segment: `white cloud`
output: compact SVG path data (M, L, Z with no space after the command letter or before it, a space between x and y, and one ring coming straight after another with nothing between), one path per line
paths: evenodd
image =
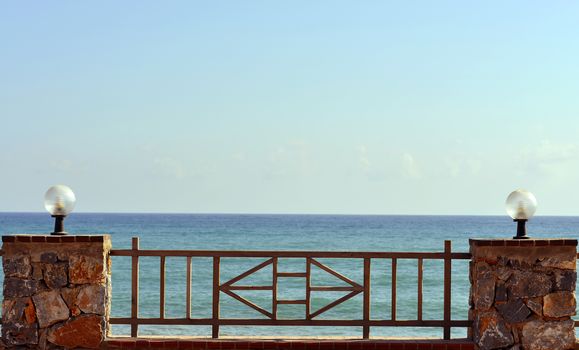
M158 157L154 159L155 169L160 173L167 176L173 177L177 179L182 179L186 177L187 173L183 164L179 161L173 158L169 157Z
M482 163L480 160L473 158L468 158L466 161L468 167L472 175L473 174L474 175L479 174L482 168Z
M307 142L306 141L297 139L280 146L270 153L265 164L265 177L268 179L283 177L297 177L302 178L310 175L313 171L313 164L311 160L311 151Z
M455 178L458 177L461 171L461 162L458 160L449 158L445 158L444 162L447 167L451 177Z
M65 159L55 159L50 161L50 165L53 169L58 171L67 172L73 169L73 163L71 160Z
M239 151L232 153L232 158L234 161L241 162L245 162L247 159L246 153Z
M525 174L536 174L544 176L550 176L559 177L567 174L576 173L579 160L579 150L577 145L568 143L564 144L560 143L554 143L549 140L543 140L539 145L527 148L521 151L518 157L520 167Z
M420 178L421 178L421 172L418 164L412 155L408 153L404 153L402 156L402 162L403 170L405 175L415 179Z
M457 178L463 175L474 175L479 174L482 168L482 162L478 158L461 154L462 155L457 155L445 157L443 161L446 166L449 175L453 178Z
M357 147L358 157L358 162L363 172L368 175L370 172L371 163L369 159L367 147L365 145L361 145Z
M573 144L554 144L548 140L543 140L539 146L534 150L534 157L540 162L545 164L550 163L557 163L566 162L577 158L578 154L577 150L577 146Z

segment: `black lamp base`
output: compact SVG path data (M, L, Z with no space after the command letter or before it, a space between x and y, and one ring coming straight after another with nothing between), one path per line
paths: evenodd
M514 239L530 239L530 237L526 235L526 225L527 219L515 219L512 221L517 222L517 235L512 238Z
M55 221L54 232L51 233L51 235L66 235L69 234L65 231L64 230L64 225L63 220L64 222L65 215L53 215L51 216L55 218Z
M51 232L53 233L49 233L52 235L68 235L68 232Z

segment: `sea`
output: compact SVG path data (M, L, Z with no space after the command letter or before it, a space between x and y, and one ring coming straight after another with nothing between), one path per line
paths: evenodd
M65 219L66 230L71 234L111 234L114 249L130 249L132 237L140 237L140 249L229 250L259 250L443 252L445 239L452 241L452 252L468 252L469 238L512 238L517 227L508 216L409 216L387 215L284 215L222 214L164 214L74 213ZM225 336L252 336L269 337L330 336L359 337L363 333L361 327L310 327L222 326L219 334ZM400 320L417 319L417 260L401 259L397 261L396 318ZM390 319L392 312L391 291L392 263L390 259L373 259L371 269L371 319ZM168 257L166 263L166 295L165 318L183 318L186 314L186 258ZM140 257L140 274L139 313L141 317L159 317L160 271L159 257ZM192 318L211 318L212 258L192 258ZM441 320L443 315L443 264L441 260L424 260L423 319ZM112 260L112 317L130 317L130 294L131 266L130 257L114 256ZM21 234L49 234L53 229L53 219L46 213L0 213L0 231L2 235ZM537 216L527 223L528 236L539 238L579 238L579 217ZM469 283L467 260L455 260L452 265L452 319L467 320ZM156 326L139 326L139 335L211 336L210 326ZM442 329L417 327L372 327L371 335L377 337L442 337ZM362 285L363 259L318 259L325 265ZM362 294L355 297L320 315L319 319L362 319ZM220 298L221 318L265 318L261 314L223 293ZM248 258L223 258L221 264L221 279L222 283L261 263L266 259ZM303 278L279 278L278 299L305 299L305 282ZM239 295L267 310L271 310L271 291L239 291ZM346 292L321 292L312 292L312 312L343 296ZM243 285L272 285L272 272L270 265L243 280ZM304 319L305 305L279 305L277 317L287 319ZM344 283L320 269L312 268L312 285L340 286ZM305 272L305 259L280 259L278 271ZM113 324L112 333L116 335L129 335L129 326ZM464 338L468 334L465 328L453 328L452 338Z

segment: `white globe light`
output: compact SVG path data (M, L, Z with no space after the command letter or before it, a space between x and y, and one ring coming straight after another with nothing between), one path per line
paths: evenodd
M511 192L506 201L506 210L509 216L515 220L527 220L531 218L535 213L537 206L537 201L535 197L531 192L521 189Z
M49 188L45 194L44 203L45 208L51 215L56 216L65 216L69 214L74 208L76 202L76 198L72 190L68 187L64 185L56 185Z

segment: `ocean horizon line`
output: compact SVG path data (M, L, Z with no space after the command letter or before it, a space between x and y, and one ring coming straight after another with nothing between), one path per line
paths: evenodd
M180 212L134 211L82 211L76 212L76 211L68 215L85 214L127 215L189 215L193 216L200 215L243 216L326 216L365 217L496 217L509 216L506 214L381 214L371 213L367 214L355 213L286 213L282 212L278 213L248 212ZM50 215L43 211L0 211L0 214L43 214ZM534 218L543 217L555 218L562 217L579 217L578 215L559 214L561 215L544 214L546 215L535 215Z

